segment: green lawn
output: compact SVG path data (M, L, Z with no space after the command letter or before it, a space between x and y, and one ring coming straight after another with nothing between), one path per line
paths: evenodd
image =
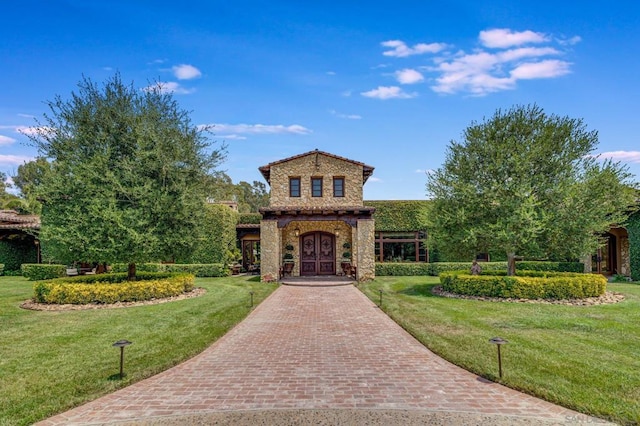
M439 283L436 277L379 277L373 282L360 287L375 303L379 303L379 290L383 289L383 309L397 322L430 349L450 361L479 375L572 409L623 424L640 424L640 284L609 284L608 289L625 294L627 300L617 304L587 307L513 303L499 303L445 298L432 295L430 290ZM511 342L503 347L503 380L498 379L497 349L487 341L496 335Z
M19 308L19 304L32 296L32 283L20 277L0 277L0 425L29 424L66 410L162 371L200 352L250 313L250 291L254 291L254 304L260 303L277 285L260 283L255 279L240 277L197 279L195 284L208 290L204 296L155 305L117 309L53 312L28 311ZM111 347L112 343L122 338L134 343L125 349L125 378L119 381L119 349Z

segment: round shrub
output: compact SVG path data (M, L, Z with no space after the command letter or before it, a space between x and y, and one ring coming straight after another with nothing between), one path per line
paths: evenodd
M576 299L599 296L605 293L607 281L604 276L595 274L585 274L566 272L532 271L518 271L516 276L507 276L505 271L490 271L484 272L480 275L472 275L467 271L453 271L440 273L440 280L443 290L458 294L474 296L509 298L536 299Z
M126 281L126 274L103 274L62 278L39 282L34 284L34 300L39 303L56 304L87 304L91 303L106 304L121 302L134 302L175 296L193 290L195 277L191 274L177 273L139 273L136 281Z

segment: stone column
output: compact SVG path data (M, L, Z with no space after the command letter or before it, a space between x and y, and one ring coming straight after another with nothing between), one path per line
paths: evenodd
M279 273L281 254L281 233L276 220L262 220L260 227L261 261L260 270L261 268L261 281L275 281L279 280Z
M357 248L356 252L357 260L357 278L358 282L371 280L375 278L375 241L374 239L375 223L373 219L362 219L357 221L355 245Z

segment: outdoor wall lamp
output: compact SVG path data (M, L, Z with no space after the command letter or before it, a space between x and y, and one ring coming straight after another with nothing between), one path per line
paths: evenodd
M336 237L339 237L340 233L340 229L338 228L337 227L334 231Z
M294 233L295 236L298 237L300 232L301 231L297 228L295 228Z

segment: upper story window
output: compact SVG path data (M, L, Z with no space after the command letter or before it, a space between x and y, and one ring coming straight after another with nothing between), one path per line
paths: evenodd
M333 180L333 196L336 197L344 197L344 187L345 179L342 177L334 177Z
M321 177L312 177L311 180L311 187L312 197L322 197L323 191L323 178Z
M301 181L299 177L293 177L289 178L289 196L292 197L300 197L301 195Z

